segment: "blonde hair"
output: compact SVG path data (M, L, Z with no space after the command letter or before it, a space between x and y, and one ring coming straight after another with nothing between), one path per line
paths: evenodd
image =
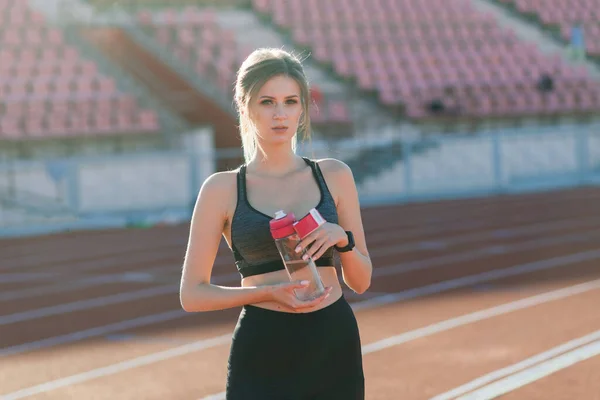
M238 71L235 86L235 102L240 122L240 132L245 162L248 163L256 156L259 145L257 139L257 129L250 118L249 105L251 101L257 94L262 86L270 79L279 75L291 77L298 83L301 91L301 103L303 111L297 131L292 140L292 150L296 152L297 142L297 136L301 135L302 140L309 139L311 134L309 109L310 97L309 85L300 60L295 56L283 50L274 48L260 48L251 53L242 64Z

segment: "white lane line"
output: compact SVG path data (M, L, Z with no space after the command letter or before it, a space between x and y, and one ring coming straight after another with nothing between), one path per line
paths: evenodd
M456 400L490 400L514 390L580 362L591 358L600 355L600 340L594 342L581 347L541 363L488 385L480 389L466 395L460 397Z
M464 234L453 235L442 239L428 240L422 239L398 245L380 246L376 249L376 256L384 256L390 254L395 254L417 250L436 248L440 248L444 249L450 246L454 245L479 242L485 240L496 239L512 239L536 233L542 233L546 234L555 231L559 231L563 229L591 227L596 226L600 221L600 219L583 218L585 219L566 220L546 222L539 222L528 224L519 225L512 228L491 228L487 230L478 232L471 232Z
M26 273L10 273L0 274L0 284L7 283L25 282L34 281L38 281L43 280L54 277L58 277L60 274L56 272L35 273L35 272L30 273L24 272Z
M12 323L64 313L89 309L106 305L120 303L141 298L151 297L151 293L159 295L179 292L179 285L164 285L155 288L145 289L133 292L111 295L88 300L81 300L12 314L0 317L0 326ZM452 254L377 268L373 269L373 277L395 275L415 270L422 270L453 263L468 261L488 257L500 251L498 244L478 249ZM537 239L512 245L501 247L501 252L505 254L534 249L555 244L562 244L572 242L584 242L598 240L597 236L600 235L600 229L593 233L572 234L549 238ZM231 276L231 280L239 280L239 274L233 273L222 277L223 281L227 281Z
M508 277L515 276L536 271L569 265L573 263L589 261L600 257L600 250L591 250L572 254L546 259L523 264L518 264L514 266L461 277L403 291L369 299L355 304L355 310L359 310L371 308L404 300L422 296L429 294L434 294L449 290Z
M397 265L385 266L373 269L373 277L380 277L440 266L449 264L476 260L499 254L511 254L519 252L541 248L549 246L570 243L592 242L597 241L600 230L594 230L590 232L569 234L555 237L537 239L506 245L496 244L484 247L474 250L470 250L426 259L407 262Z
M548 222L537 222L518 226L514 228L492 228L486 231L456 235L442 240L427 241L422 239L398 245L383 246L372 251L372 257L376 257L403 253L418 250L436 248L446 249L450 246L458 244L470 243L488 239L514 238L529 234L541 232L546 233L556 230L579 227L594 226L600 223L600 219L570 219ZM72 291L85 287L90 287L112 282L108 278L104 281L103 276L115 276L121 282L120 274L106 274L97 276L98 280L91 282L78 282L61 289L62 283L36 289L17 290L0 294L0 301L34 297L59 292ZM467 254L447 255L428 260L436 265L441 265L448 262L458 262L465 261L488 255L500 249L497 244L481 249L479 254ZM239 272L230 274L213 276L213 281L218 284L236 281L240 278ZM83 272L104 268L104 263L95 264L89 261L87 266L75 267L78 272ZM426 259L407 263L401 269L406 272L419 268ZM173 266L161 266L143 272L160 273L175 270ZM391 274L396 268L374 271L374 276ZM537 239L537 241L527 243L534 246L539 245L539 241L544 239ZM578 236L569 238L577 240L583 234L576 234ZM59 271L57 276L64 276ZM23 282L30 279L22 278ZM115 262L107 265L112 266Z
M64 282L48 286L36 287L0 293L0 302L7 301L11 301L51 294L60 293L62 294L67 292L108 284L123 282L123 280L119 280L113 275L100 275L81 279Z
M599 240L600 233L600 229L584 233L577 233L548 238L535 239L518 243L507 245L500 245L496 244L474 250L470 250L439 256L392 265L378 267L373 269L372 275L374 278L397 275L413 271L445 266L450 264L484 259L499 254L510 254L542 248L548 246L570 243L576 243L595 242ZM239 275L231 274L231 281L224 277L221 283L230 283L239 279ZM377 256L376 252L373 256Z
M431 221L423 220L423 224L396 227L394 233L387 232L383 231L379 232L367 232L367 236L368 242L393 239L396 240L402 240L411 238L415 236L428 235L443 235L454 234L470 230L488 228L491 223L498 222L493 219L489 219L489 214L485 213L481 216L477 215L471 213L468 217L457 220L449 221L445 220L439 221ZM518 212L513 211L513 213L509 215L502 221L511 225L521 222L524 220L531 222L543 220L545 216L537 216L534 220L529 219L532 213L524 211ZM554 218L562 221L582 217L575 215L565 215Z
M490 383L524 370L543 362L550 360L562 354L580 347L594 341L600 340L600 330L584 336L567 342L519 362L498 370L489 373L460 386L431 398L430 400L451 400L458 396L465 394Z
M5 301L13 301L19 299L29 298L56 293L65 293L91 287L110 284L138 282L145 283L157 281L155 274L160 274L165 272L165 267L156 267L151 269L124 271L119 273L101 274L86 276L85 275L79 279L63 280L55 284L32 288L9 291L0 293L0 302ZM227 279L231 279L233 275L224 275Z
M588 291L600 289L600 279L588 282L540 294L523 299L507 303L461 316L438 322L425 327L413 330L368 344L362 347L362 354L365 355L428 336L462 326L537 305L583 293ZM221 392L201 399L199 400L210 400L225 399L225 392Z
M468 314L432 324L428 326L383 339L363 346L363 354L367 354L378 351L410 341L461 326L491 318L544 303L564 298L600 288L600 279L557 290L540 294Z
M600 279L548 292L475 312L440 322L421 328L375 342L369 344L363 347L362 354L368 354L403 343L468 324L529 307L579 294L600 288ZM226 334L211 339L207 339L156 353L153 353L130 360L121 362L27 388L8 394L2 399L9 400L18 399L53 390L58 388L125 371L130 369L198 351L211 347L230 343L232 334Z
M492 229L488 231L457 235L437 242L443 247L455 244L471 242L488 238L509 237L518 237L524 234L529 234L537 232L546 232L571 227L595 226L600 219L586 219L567 220L526 224L516 228L500 229ZM124 281L123 274L104 274L66 284L62 283L48 286L17 290L0 294L0 301L8 301L70 291L107 284ZM374 276L387 275L400 269L403 273L423 267L442 265L446 263L466 261L490 254L499 248L496 246L489 246L488 248L480 249L480 253L471 255L462 253L448 255L405 263L402 267L393 266L374 271ZM423 248L425 242L421 240L397 246L389 246L375 250L373 256L399 254L415 249ZM212 277L212 283L219 284L233 282L240 279L239 273L232 273ZM172 266L158 267L143 271L147 273L161 273L167 270L173 270ZM128 271L132 274L136 271Z
M470 275L437 283L379 296L351 304L352 308L356 311L373 308L384 305L460 288L471 286L475 284L546 269L566 266L576 263L600 258L600 250L592 250L543 260L531 263L521 264L499 270ZM87 333L94 330L85 330L66 335L54 337L6 348L0 350L0 357L5 354L13 354L22 353L34 349L38 349L66 343L94 336ZM139 326L150 325L154 323L148 315L144 321L134 325ZM102 334L119 331L126 328L103 329ZM119 324L112 324L105 327L110 327ZM101 327L93 329L101 329Z
M51 261L51 266L59 266L68 263L72 266L74 265L81 265L100 264L107 267L113 266L123 259L124 255L132 253L138 254L143 253L133 262L142 263L148 263L156 260L157 256L164 254L164 249L171 247L181 246L186 240L172 240L170 241L161 243L160 248L153 248L149 251L146 245L138 246L130 245L126 248L115 249L111 248L115 252L111 253L96 253L97 247L97 243L79 243L78 251L78 255L73 258L68 259L55 259ZM10 257L1 259L4 263L0 265L0 271L27 268L29 265L35 268L44 266L47 262L47 250L54 250L56 245L47 244L37 249L38 253L32 255L29 249L24 249ZM102 243L105 247L113 245L117 239ZM71 243L71 246L77 246L77 243ZM67 249L58 249L64 253ZM127 240L127 238L122 238L119 240ZM32 266L31 263L37 263Z
M83 300L35 309L27 311L0 316L0 326L2 326L18 322L26 321L58 314L61 314L114 304L172 293L175 291L173 285L165 285L161 286L149 288L133 292L129 292L95 298L91 299Z
M439 248L445 248L451 245L473 242L489 239L496 239L506 237L515 237L535 233L546 233L560 229L581 227L594 226L600 223L600 219L587 218L575 218L571 217L556 221L546 222L540 222L530 221L530 223L506 228L497 228L491 227L485 231L479 232L453 235L452 237L441 240L428 241L424 239L420 239L405 243L401 245L394 245L382 247L376 249L372 256L382 256L406 252L423 249L433 244ZM91 271L113 267L115 263L114 256L113 258L100 260L85 260L77 263L72 269L80 272ZM216 257L215 265L220 264L231 263L231 256L229 254ZM388 240L395 237L393 233L386 233L382 239ZM418 236L413 229L408 237ZM429 229L426 233L435 234L436 232ZM178 267L170 266L164 269L180 268ZM371 241L378 241L374 238L370 237ZM0 270L7 268L0 266ZM515 219L516 222L521 220ZM481 227L485 227L484 223Z
M48 338L32 342L17 345L0 349L0 358L25 352L55 346L61 344L69 343L107 334L154 324L180 318L192 316L181 309L177 309L158 314L154 314L97 327Z
M16 400L58 389L59 388L122 372L135 368L166 360L183 355L230 343L231 339L231 333L213 338L201 340L166 350L142 356L114 364L77 374L51 381L3 395L1 400Z

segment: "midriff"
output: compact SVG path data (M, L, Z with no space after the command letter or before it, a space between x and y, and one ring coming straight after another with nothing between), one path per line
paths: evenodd
M324 286L327 287L333 287L328 297L314 307L306 308L295 310L284 305L274 301L270 301L251 304L254 306L275 311L298 313L303 313L312 312L324 308L338 300L342 295L342 290L335 267L331 266L327 267L322 266L317 268ZM263 274L250 276L242 279L241 287L256 287L290 282L286 270L280 270Z

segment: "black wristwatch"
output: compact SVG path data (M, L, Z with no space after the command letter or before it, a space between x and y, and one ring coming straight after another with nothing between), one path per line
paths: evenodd
M352 232L350 231L345 231L347 235L348 239L348 243L347 245L343 247L338 247L336 244L334 247L337 251L341 253L344 252L348 252L352 250L355 246L354 238Z

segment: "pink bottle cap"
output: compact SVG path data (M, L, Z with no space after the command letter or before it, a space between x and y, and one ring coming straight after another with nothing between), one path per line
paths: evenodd
M270 221L270 228L271 234L274 239L280 239L286 237L295 233L294 227L295 217L293 213L287 214L283 211L278 211L275 216L275 218Z
M304 238L326 222L326 221L319 212L319 211L314 208L309 211L309 213L299 221L295 222L293 226L295 230L301 238Z

